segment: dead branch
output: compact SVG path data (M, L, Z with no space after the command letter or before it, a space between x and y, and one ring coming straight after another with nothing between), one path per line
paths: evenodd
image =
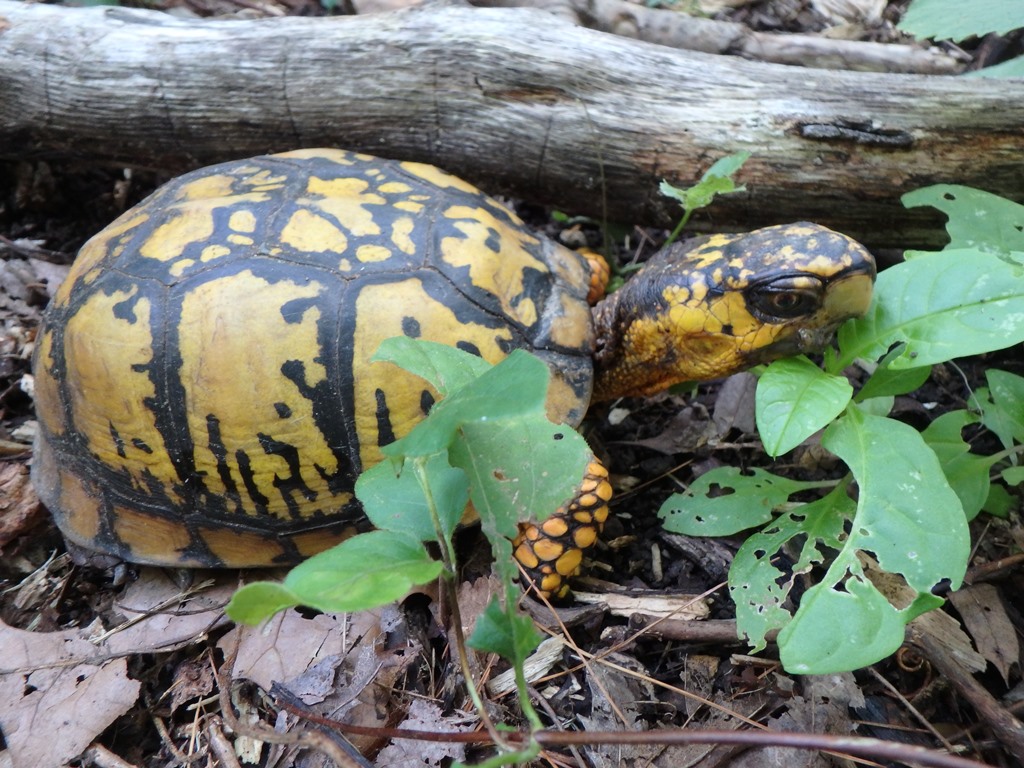
M939 216L900 208L901 193L935 182L961 182L1017 196L1024 173L1024 83L805 69L676 50L583 29L536 10L439 6L361 17L211 21L174 19L160 13L107 7L82 9L0 0L0 159L76 157L177 170L228 158L302 146L332 145L436 163L485 187L612 220L668 225L679 211L656 191L661 178L688 185L717 157L745 148L754 154L740 175L749 192L720 199L700 223L720 229L808 218L842 229L875 245L918 243L934 238Z

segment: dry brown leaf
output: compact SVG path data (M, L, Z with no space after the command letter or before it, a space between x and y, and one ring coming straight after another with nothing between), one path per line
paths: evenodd
M237 648L232 676L248 678L269 691L274 682L282 683L298 678L311 667L329 656L344 656L361 636L365 636L361 643L372 646L380 634L379 613L363 612L352 614L319 614L307 619L299 611L292 609L280 613L258 627L239 626L229 632L219 641L218 646L228 656Z
M375 765L381 768L416 768L420 766L432 766L449 765L454 761L463 762L465 758L465 745L451 742L429 742L414 740L396 739L383 749L376 758ZM478 719L455 715L443 716L440 707L432 701L415 698L410 704L407 718L397 727L408 730L422 730L445 733L456 733L467 732L475 728Z
M718 437L718 430L704 409L700 406L688 405L677 412L661 433L653 437L632 441L631 444L638 445L667 454L693 453Z
M92 638L93 643L102 642L111 653L118 655L159 652L201 639L206 633L227 622L222 610L238 585L236 577L223 572L207 579L203 572L194 572L195 584L185 589L172 580L170 571L159 568L145 567L140 569L139 578L129 585L114 606L124 618L123 622Z
M78 755L111 723L130 709L138 697L140 683L128 677L126 660L102 653L87 639L88 629L51 633L33 633L0 624L0 723L12 768L34 768L63 765ZM82 663L82 659L95 659L94 663Z
M489 577L480 577L471 582L465 581L458 586L458 597L460 612L463 622L463 632L466 637L470 637L474 631L477 618L482 615L494 596L504 594L500 579L492 573ZM439 604L435 601L432 605L436 608Z
M757 379L754 375L744 372L730 377L724 381L716 396L712 418L719 436L725 436L733 427L745 433L752 433L756 432L755 413L755 398Z
M43 519L46 513L29 481L28 466L19 462L2 462L0 466L0 547L2 547L34 526Z
M653 685L643 677L647 674L637 659L618 653L610 653L603 659L623 669L618 669L598 662L590 664L587 678L592 702L589 714L580 714L579 719L587 731L641 731L647 729L644 708L647 702L656 700ZM591 764L600 768L635 764L642 765L664 750L662 746L653 745L605 745L590 747L586 752ZM632 669L632 673L622 671Z
M1020 644L1012 622L1007 614L998 589L992 584L979 583L953 592L949 596L950 601L959 613L968 632L974 640L978 652L995 667L1008 685L1011 668L1020 661Z
M205 697L211 694L214 688L214 675L208 660L189 659L179 664L175 669L174 678L171 688L172 693L170 707L172 713L186 702Z
M222 609L234 587L234 580L225 577L215 586L204 585L184 593L161 569L143 568L139 580L128 587L118 606L125 620L108 631L97 621L83 629L54 633L33 633L0 624L0 711L0 722L15 768L62 765L80 753L102 730L131 707L138 695L139 683L128 678L125 657L135 653L153 653L191 642L224 620ZM60 732L61 739L40 738L40 734Z

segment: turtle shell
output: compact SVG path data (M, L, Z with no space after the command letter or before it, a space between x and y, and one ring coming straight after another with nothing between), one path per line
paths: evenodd
M371 357L383 339L401 335L447 343L497 362L515 348L529 348L553 369L548 412L557 420L578 424L591 398L593 340L586 264L575 253L529 231L507 208L460 179L427 165L391 161L337 150L316 149L239 160L198 170L168 183L87 242L48 310L36 345L35 394L40 425L32 474L37 491L71 542L137 562L172 565L246 567L289 563L332 545L365 523L352 492L356 476L381 458L380 447L405 434L426 413L437 395L420 379Z

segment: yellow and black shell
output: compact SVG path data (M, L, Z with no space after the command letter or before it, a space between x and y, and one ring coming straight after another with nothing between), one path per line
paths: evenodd
M529 233L509 210L466 183L431 166L383 160L337 150L304 150L205 167L170 182L87 242L48 311L36 346L35 393L40 426L32 472L37 491L70 541L141 563L241 567L293 562L347 537L363 518L351 492L359 472L379 459L379 447L402 435L428 410L436 393L389 364L368 362L383 339L401 334L453 344L495 363L514 348L530 348L552 367L551 416L578 424L591 397L593 332L587 298L589 270L574 252Z

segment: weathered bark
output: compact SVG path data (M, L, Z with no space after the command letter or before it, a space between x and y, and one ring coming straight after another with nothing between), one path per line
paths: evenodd
M495 192L504 191L571 210L633 223L667 223L677 217L676 205L657 194L660 179L688 184L719 156L745 148L754 154L739 176L749 191L717 201L705 220L717 229L808 218L842 229L875 245L914 243L934 236L935 217L901 210L899 194L936 181L971 184L1012 196L1021 194L1024 175L1024 81L995 81L813 70L679 51L583 29L529 9L477 9L447 5L364 17L230 21L181 21L153 12L107 8L73 9L0 0L0 157L75 155L177 169L223 159L301 146L330 145L434 162Z

